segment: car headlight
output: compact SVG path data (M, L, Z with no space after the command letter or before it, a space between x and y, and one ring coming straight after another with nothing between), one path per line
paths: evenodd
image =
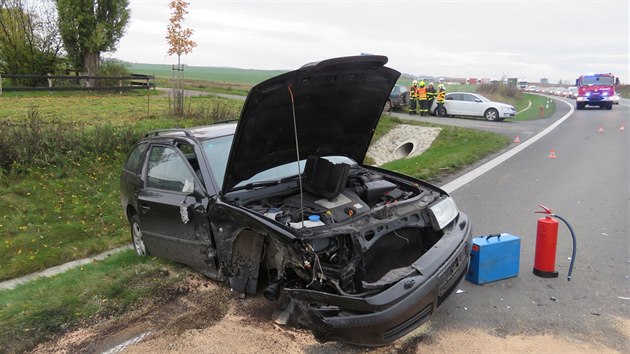
M603 95L604 96L608 96L608 92L604 92Z
M459 212L454 200L451 197L447 196L432 204L429 208L434 227L437 230L441 230L456 218Z

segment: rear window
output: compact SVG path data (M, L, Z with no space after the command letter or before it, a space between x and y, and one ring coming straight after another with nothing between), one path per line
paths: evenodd
M143 156L146 149L148 145L147 143L139 143L133 150L130 154L124 166L126 170L137 173Z

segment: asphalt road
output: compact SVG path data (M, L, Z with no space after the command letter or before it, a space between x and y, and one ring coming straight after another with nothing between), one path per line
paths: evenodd
M629 199L630 177L629 168L630 148L628 131L620 131L621 126L630 128L630 112L626 101L610 110L591 109L576 111L554 130L510 159L452 193L460 209L470 215L475 235L484 235L502 232L521 236L520 272L518 277L479 286L465 280L460 287L465 293L455 294L434 317L433 326L437 328L463 329L477 327L495 335L552 333L564 337L600 343L623 352L630 348L630 339L620 331L618 319L625 320L626 327L630 318L630 288ZM571 237L566 226L560 225L556 263L560 278L544 279L532 274L535 245L538 204L544 204L569 221L576 232L578 247L572 282L566 279L571 254ZM558 113L548 120L538 121L547 125L566 113L568 105L557 102ZM541 126L526 125L514 122L509 125L534 132L541 130ZM551 149L555 150L556 159L548 158ZM504 123L491 123L488 127L499 126ZM518 129L508 134L519 133Z

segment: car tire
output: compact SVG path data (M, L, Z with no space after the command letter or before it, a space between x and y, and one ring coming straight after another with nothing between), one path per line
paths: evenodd
M606 107L607 110L611 110L613 106L613 103L608 103Z
M577 104L576 102L576 108L577 110L581 110L585 107L584 103L582 103L578 102Z
M484 118L488 121L497 121L499 118L499 114L497 110L493 108L489 108L491 109L486 110L484 114Z
M388 112L390 112L392 109L392 104L390 100L387 100L385 103L383 110L383 111Z
M137 255L143 257L150 255L144 243L143 236L140 224L140 220L138 214L133 214L130 219L132 244Z
M436 106L436 109L434 111L434 115L438 117L447 117L447 112L446 108L443 107L440 115L440 112L438 112L438 109Z

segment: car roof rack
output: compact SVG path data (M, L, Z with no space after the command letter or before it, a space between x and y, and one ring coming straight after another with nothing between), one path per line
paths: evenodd
M151 131L145 134L144 137L158 136L165 135L170 135L173 133L179 133L183 134L187 137L192 138L194 138L194 135L190 130L186 129L179 129L175 128L173 129L163 129L159 130Z

